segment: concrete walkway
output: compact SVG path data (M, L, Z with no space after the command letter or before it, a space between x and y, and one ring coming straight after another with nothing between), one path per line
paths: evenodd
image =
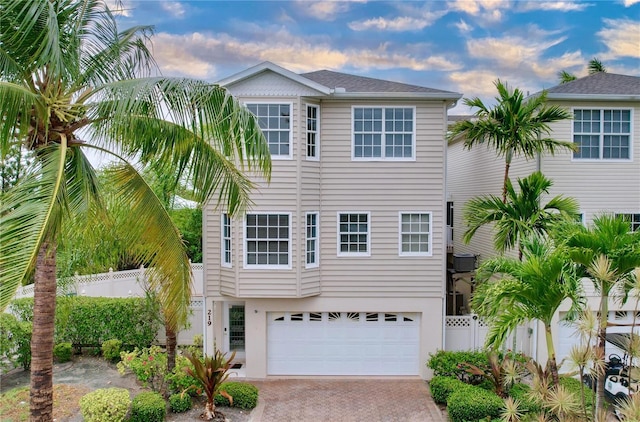
M337 379L287 379L281 380L249 381L259 388L260 396L258 407L252 412L252 422L445 422L445 419L431 397L426 382L418 379L353 379L349 380Z

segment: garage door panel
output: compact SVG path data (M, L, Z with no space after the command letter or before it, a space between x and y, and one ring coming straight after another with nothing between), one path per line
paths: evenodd
M268 333L268 373L272 375L417 375L419 371L419 314L411 314L411 321L399 314L357 313L325 313L311 313L304 313L269 314ZM292 316L299 320L291 321Z

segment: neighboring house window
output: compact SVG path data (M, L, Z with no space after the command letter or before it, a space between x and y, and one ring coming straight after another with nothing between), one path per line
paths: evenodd
M272 157L291 158L291 104L248 103L246 106L257 118L260 127L268 143L270 152Z
M600 160L615 159L630 159L631 121L631 110L627 109L574 109L573 139L579 149L574 154L574 159L596 159Z
M453 242L454 212L454 204L451 200L446 203L446 220L447 234L446 232L447 240L447 247L452 250L453 246Z
M635 232L636 231L640 231L640 213L619 213L621 214L616 214L616 217L621 217L626 221L630 223L630 227L631 231Z
M415 109L411 107L353 107L353 135L352 158L356 160L378 159L401 160L414 159L415 155Z
M221 229L222 233L222 266L227 267L232 267L232 245L231 224L231 220L229 215L223 212L222 217Z
M405 212L401 212L399 220L399 255L404 256L424 256L431 255L431 213Z
M312 160L317 160L319 156L319 107L315 105L307 105L307 151L306 155L307 159Z
M267 214L246 214L245 239L245 263L247 267L290 268L290 214L284 214L271 213Z
M306 215L306 268L310 268L317 267L318 265L318 213L314 212L308 212Z
M370 213L338 213L338 256L370 256L370 223L369 225Z

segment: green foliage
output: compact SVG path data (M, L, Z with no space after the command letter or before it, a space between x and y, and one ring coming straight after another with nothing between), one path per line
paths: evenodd
M101 349L103 358L108 361L114 363L120 361L120 355L122 347L122 341L118 339L111 339L102 343Z
M120 422L124 421L131 402L129 391L123 388L110 388L106 389L99 389L87 394L81 398L80 403L81 414L86 422Z
M509 396L516 400L520 403L519 410L525 413L540 413L543 408L530 397L531 389L529 385L522 383L516 383L510 388L509 392Z
M520 379L523 369L519 363L508 356L500 357L497 352L492 351L487 354L489 362L489 366L477 366L464 362L461 366L465 367L467 372L474 376L482 377L486 381L490 383L491 388L499 397L504 398L508 397L506 391L512 384Z
M172 373L166 375L166 380L169 390L176 393L180 393L185 392L192 396L197 396L202 394L202 389L198 388L199 384L197 380L185 372L185 368L194 369L192 363L185 357L177 354L176 359L176 364Z
M219 393L215 397L215 404L222 406L231 406L248 410L256 407L258 399L258 389L254 385L244 382L225 382L220 386L220 391L224 391L233 398L233 403L230 403L229 399Z
M153 342L160 326L158 315L159 310L156 304L151 303L143 298L68 297L57 297L57 303L55 321L56 332L55 337L56 342L71 342L74 347L100 347L104 341L111 339L120 339L124 345L141 348L147 347ZM10 310L17 315L20 320L31 321L33 317L33 298L14 300L10 306Z
M121 352L121 361L117 364L117 368L120 374L124 375L128 370L135 374L136 378L143 383L144 386L150 388L156 392L160 392L164 390L167 364L167 356L159 346L153 346L149 348L141 349L136 348L131 352Z
M31 351L30 344L31 340L32 326L31 322L20 321L10 313L0 313L0 369L4 370L8 370L21 365L25 370L30 368L31 360Z
M569 393L574 394L578 397L580 397L584 394L585 403L587 412L591 414L591 409L595 406L596 398L595 392L586 386L577 379L571 377L565 376L560 376L559 381L560 385L564 387Z
M192 262L198 263L202 262L202 208L180 208L171 210L169 213L174 223L182 235L186 246L186 252Z
M70 361L72 357L72 344L68 342L63 342L65 343L60 343L55 345L53 349L53 355L57 362L62 363Z
M163 422L166 416L166 403L161 394L154 392L143 392L134 397L131 407L131 412L129 422Z
M184 369L186 373L194 378L202 388L207 396L207 400L205 410L205 418L212 418L215 410L215 395L219 393L226 398L233 404L233 399L226 391L220 391L221 386L229 376L228 372L232 365L235 357L235 352L227 359L225 354L216 349L214 356L205 356L202 361L188 352L183 353L193 365L193 369L189 368Z
M449 396L455 391L462 389L469 385L456 378L445 376L434 376L431 380L429 384L431 395L436 403L441 404L446 404Z
M452 422L459 422L476 421L488 418L498 418L501 414L504 405L503 400L494 393L475 386L468 385L463 388L455 391L451 393L447 401L447 411Z
M480 351L450 351L438 350L435 354L431 354L426 366L434 371L434 376L444 376L453 377L466 382L472 381L469 375L461 364L466 363L478 366L488 366L489 362L486 352ZM472 380L478 382L481 380Z
M172 412L177 413L182 413L187 411L192 408L192 400L190 395L186 394L181 394L177 393L173 394L169 397L169 406Z

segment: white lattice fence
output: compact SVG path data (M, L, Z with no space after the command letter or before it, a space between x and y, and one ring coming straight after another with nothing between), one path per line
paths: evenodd
M487 335L489 331L489 327L485 321L476 315L465 315L461 316L445 316L445 350L452 351L459 351L474 350L483 348ZM532 333L528 325L519 327L516 331L515 340L515 350L530 355L532 351L531 346L531 337ZM505 342L504 349L513 349L514 336L510 335Z

